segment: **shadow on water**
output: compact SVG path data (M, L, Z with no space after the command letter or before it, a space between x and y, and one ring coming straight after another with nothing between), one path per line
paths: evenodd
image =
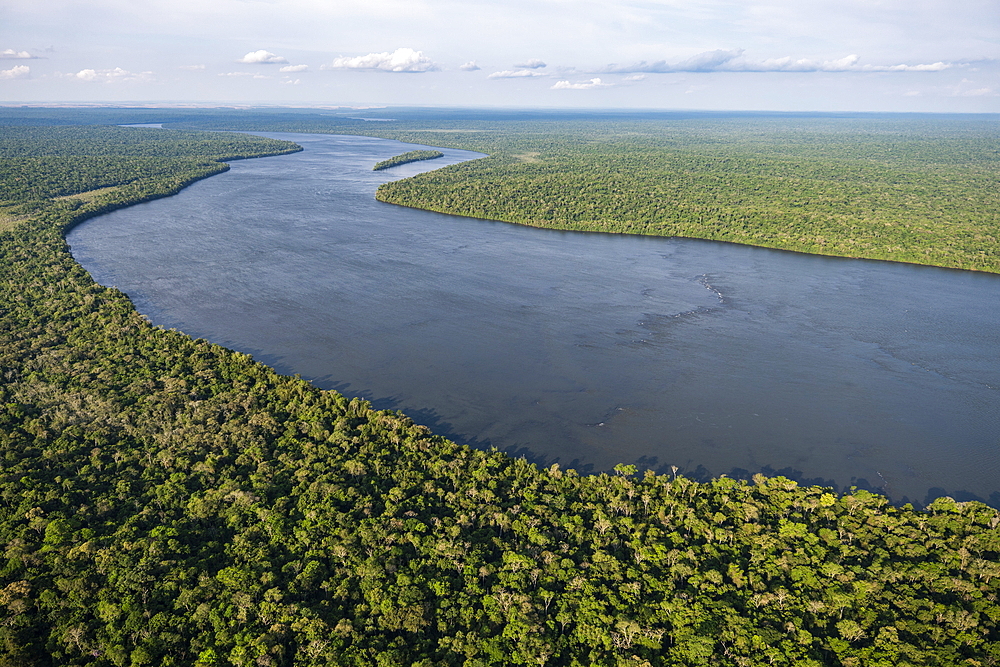
M923 504L926 506L935 500L942 497L950 497L958 502L978 501L991 506L1000 510L1000 491L995 491L990 494L988 498L984 498L976 494L964 490L960 490L949 492L945 489L936 487L929 490L926 496Z
M845 493L855 490L864 490L874 494L886 496L894 506L903 506L909 504L919 509L925 507L937 499L943 497L950 497L959 502L975 501L1000 509L1000 491L995 491L986 497L962 490L949 491L941 487L930 488L923 500L913 499L905 495L899 496L892 494L890 485L882 479L882 484L875 484L865 478L854 477L846 484L838 484L836 480L819 477L807 477L802 471L789 467L778 469L766 465L756 470L748 470L744 468L731 468L724 476L740 480L751 481L756 474L762 474L766 477L783 477L794 481L802 486L812 486L831 489L836 493ZM641 470L650 469L661 475L682 475L699 482L708 482L720 476L702 465L690 467L666 465L661 465L656 457L641 457L633 463Z
M894 506L903 506L909 504L917 508L924 508L935 500L942 497L950 497L959 502L975 501L1000 509L1000 491L995 491L985 498L969 491L961 490L950 491L940 487L930 488L923 500L913 499L905 495L894 496L888 483L875 484L865 478L854 477L846 484L838 484L836 480L819 477L807 477L802 471L789 467L778 469L766 465L754 471L743 468L732 468L722 476L699 464L692 467L690 461L688 466L661 465L657 458L644 456L633 462L640 471L649 469L661 475L682 475L690 479L704 483L721 476L752 482L754 475L761 474L767 477L783 477L794 481L802 486L811 486L831 489L836 493L846 493L855 490L864 490L874 494L886 496Z
M722 476L749 482L759 473L769 478L780 477L795 481L799 485L830 489L838 494L859 490L886 496L894 506L911 505L921 510L940 497L950 497L959 502L975 501L1000 509L1000 491L994 491L986 498L964 490L951 491L940 487L930 488L922 501L904 495L896 497L892 494L890 484L884 479L878 485L865 478L853 477L844 485L831 478L808 477L800 470L790 467L777 469L767 464L755 470L732 468L725 473L718 473L690 460L682 465L662 463L657 456L642 456L630 463L638 468L638 475L649 469L659 475L683 476L703 484ZM563 469L572 469L583 475L611 473L611 469L598 469L595 465L576 458L564 463L562 457L546 456L521 443L509 444L499 449L490 440L471 437L460 432L433 409L408 407L403 411L413 422L428 427L433 433L458 444L485 451L496 449L513 458L521 458L541 469L557 464ZM332 390L348 397L368 401L373 409L399 411L403 406L396 397L377 397L372 392L353 390L350 382L337 382L328 377L310 379L313 385L325 390ZM279 363L271 363L260 359L282 373L288 374Z
M322 389L335 391L349 398L356 398L366 401L376 410L401 411L415 423L426 427L434 433L458 444L482 450L496 449L489 440L466 436L456 430L453 424L444 420L435 409L405 407L398 398L389 396L375 396L371 391L365 390L358 391L351 388L351 383L333 381L328 378L311 379L312 384ZM520 456L520 452L514 452L515 445L501 450L513 456ZM542 457L537 457L528 460L533 463L540 463Z
M590 475L608 471L598 470L594 465L577 458L564 462L562 457L547 456L539 453L522 443L510 443L501 448L494 445L490 440L472 437L458 431L452 423L445 421L437 411L429 408L404 407L396 397L378 396L367 390L358 391L351 388L351 383L334 381L327 377L310 379L311 384L322 389L335 391L350 398L357 398L369 402L374 410L401 411L415 423L427 427L433 433L461 445L485 451L494 450L500 451L513 458L522 458L540 468L547 468L557 463L562 469L572 469L581 474Z
M892 494L891 483L884 479L877 484L864 477L853 477L844 485L831 478L809 477L794 467L775 468L767 464L755 470L735 467L722 474L690 460L682 464L661 462L658 456L641 456L630 463L637 467L640 475L648 469L659 475L683 476L703 484L722 476L750 482L757 473L769 477L784 477L800 485L827 488L839 493L862 490L887 497L894 506L912 505L920 510L939 498L949 497L958 502L977 501L1000 510L1000 490L991 492L987 498L965 490L948 490L939 486L931 488L922 500ZM434 433L458 444L485 451L496 449L513 458L521 458L541 468L547 468L557 463L563 470L572 469L583 475L611 473L611 469L599 469L592 463L576 458L565 463L560 456L548 456L536 451L525 443L512 443L498 448L490 440L471 437L457 430L454 424L443 419L435 409L404 407L399 399L391 396L376 396L370 391L353 389L351 383L324 377L304 378L320 389L335 391L349 398L357 398L369 402L374 410L402 411L415 423L427 427ZM293 375L294 371L281 363L279 359L256 350L243 350L282 374Z

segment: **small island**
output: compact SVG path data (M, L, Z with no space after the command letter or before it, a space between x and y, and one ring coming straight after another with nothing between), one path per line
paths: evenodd
M373 167L373 171L378 171L404 164L417 161L433 159L443 157L444 153L434 150L416 150L407 152L379 162Z

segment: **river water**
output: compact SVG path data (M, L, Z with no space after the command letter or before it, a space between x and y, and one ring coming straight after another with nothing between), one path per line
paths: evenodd
M664 471L674 466L692 476L774 473L844 489L852 485L882 491L898 502L923 503L939 494L1000 504L1000 276L891 263L819 257L706 241L561 232L411 210L374 201L377 184L479 156L445 148L445 157L372 173L374 162L414 149L413 145L373 138L268 133L306 147L298 154L233 162L231 171L194 184L178 195L107 214L75 228L68 236L74 255L100 283L123 289L153 322L245 352L285 373L299 373L319 386L370 399L376 407L398 409L450 438L584 471L606 470L620 461Z

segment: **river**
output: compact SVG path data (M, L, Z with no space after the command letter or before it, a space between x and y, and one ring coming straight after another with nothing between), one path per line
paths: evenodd
M177 195L99 216L68 234L74 256L101 284L118 286L155 323L246 352L284 373L298 373L318 386L369 399L376 407L398 409L454 440L588 472L608 469L620 461L667 472L674 465L689 476L777 474L845 489L853 485L883 492L897 502L923 503L939 494L1000 504L1000 276L883 262L820 257L706 241L551 231L414 210L374 201L377 184L476 157L474 153L441 148L446 157L372 173L374 163L419 146L365 137L263 133L305 146L299 154L233 162L231 171L193 184Z

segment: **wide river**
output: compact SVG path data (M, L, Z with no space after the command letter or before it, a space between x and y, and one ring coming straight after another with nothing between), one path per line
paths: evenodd
M779 473L804 481L881 490L895 501L922 502L940 495L1000 502L1000 276L881 262L828 258L705 241L550 231L408 209L374 201L377 184L480 156L443 148L446 157L373 173L372 165L415 146L377 138L267 133L306 147L298 154L233 162L231 171L191 185L180 194L94 218L68 235L74 255L101 284L118 286L156 323L247 352L284 373L298 373L318 386L369 399L376 407L399 409L443 435L479 447L493 446L543 463L599 472L622 462L666 471L673 465L691 476Z

